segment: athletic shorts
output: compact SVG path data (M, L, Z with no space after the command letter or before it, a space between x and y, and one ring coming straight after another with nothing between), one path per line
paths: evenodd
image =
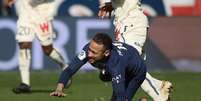
M38 39L41 44L45 46L48 45L49 45L53 43L53 39L55 35L54 34L52 26L52 21L46 21L42 22L39 24L30 23L26 22L27 23L21 23L20 21L18 22L17 23L17 31L16 40L19 42L31 42L36 38Z

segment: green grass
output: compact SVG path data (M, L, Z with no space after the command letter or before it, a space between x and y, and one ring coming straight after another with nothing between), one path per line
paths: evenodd
M109 101L109 100L111 93L111 86L112 85L101 82L98 78L98 76L96 72L83 73L78 73L78 74L74 76L72 86L67 90L65 90L65 93L67 93L67 96L63 98L51 97L50 98L49 94L56 86L57 80L59 76L59 72L47 72L36 71L31 73L31 81L33 92L34 93L28 94L16 94L12 93L11 89L16 86L20 82L19 73L17 72L0 72L0 101ZM174 91L172 96L171 101L201 101L201 86L200 88L201 80L201 73L195 73L175 72L170 72L166 73L152 73L152 76L156 77L160 79L164 79L172 81L174 86ZM148 97L149 101L153 101L140 89L137 93L133 101L137 101L136 99L140 98L140 97L144 96ZM100 100L104 98L106 100Z

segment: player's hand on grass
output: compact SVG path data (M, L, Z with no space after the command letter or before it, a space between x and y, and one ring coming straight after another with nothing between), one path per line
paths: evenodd
M50 93L50 96L65 97L66 95L63 91L64 85L61 83L60 82L57 86L56 90L54 92Z
M66 95L66 94L62 92L64 91L55 90L54 92L50 93L50 96L63 97L67 96Z

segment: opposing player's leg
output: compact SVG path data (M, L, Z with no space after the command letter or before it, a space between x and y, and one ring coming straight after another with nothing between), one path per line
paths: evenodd
M30 72L31 56L31 51L32 41L34 38L34 33L30 26L24 25L22 22L18 21L17 30L18 28L17 32L16 39L19 44L19 69L21 77L21 82L17 87L13 88L13 92L16 93L29 93L31 91L30 80Z
M142 84L141 87L149 96L151 96L154 101L163 101L165 100L162 100L161 93L159 89L157 88L161 88L160 87L156 85L149 73L147 73L146 76L146 78Z
M168 101L170 98L170 94L172 90L172 83L168 81L162 81L157 79L153 77L148 73L147 72L146 78L142 84L141 86L144 91L154 99L154 101Z
M36 26L37 37L39 40L42 46L42 48L45 54L54 61L58 64L59 64L62 70L63 70L68 67L68 65L64 60L63 56L61 55L59 51L56 50L53 46L53 42L54 34L52 26L52 22L51 20L49 21L45 21L41 22L38 26ZM71 85L72 80L69 80L68 85L65 87L69 87L67 86Z
M31 46L31 42L21 42L23 43L19 43L20 48L19 51L19 68L22 82L15 88L13 88L13 92L16 93L29 93L31 91L30 82L30 69L31 55L30 50Z
M58 66L60 66L62 70L66 68L68 66L65 62L61 54L54 48L53 49L53 45L51 43L50 45L44 46L42 46L42 48L45 54L54 61L58 64L60 65Z
M52 21L50 21L46 20L48 21L43 21L38 24L39 23L36 23L36 27L35 29L37 33L36 32L37 37L39 40L42 46L42 48L45 54L54 61L59 64L62 69L66 68L68 66L65 62L62 56L53 46L53 42L54 34L53 30Z

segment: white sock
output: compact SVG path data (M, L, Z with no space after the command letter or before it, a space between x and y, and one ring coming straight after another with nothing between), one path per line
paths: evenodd
M153 77L152 78L152 79L155 83L157 85L158 89L160 89L162 85L162 81L157 79Z
M161 99L161 95L159 90L158 87L153 79L153 77L148 73L146 73L146 78L142 84L141 87L150 97L153 97L151 98L155 101L163 101Z
M21 77L22 83L24 83L28 85L30 85L30 66L31 56L30 49L20 49L19 52L19 68Z
M63 70L68 66L65 62L63 58L59 52L54 49L53 50L50 54L49 57L61 66L62 70Z

